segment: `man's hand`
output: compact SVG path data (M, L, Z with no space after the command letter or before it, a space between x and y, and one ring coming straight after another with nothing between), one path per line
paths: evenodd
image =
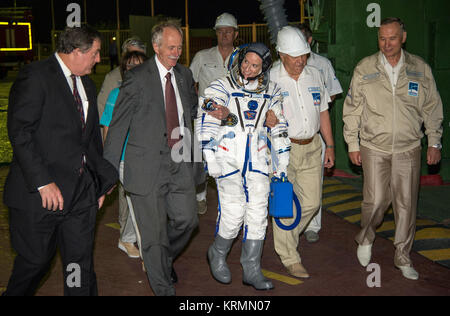
M214 104L214 106L215 110L213 111L208 112L208 114L219 120L223 120L227 118L230 112L228 108L224 106L216 104Z
M335 162L335 157L334 148L326 148L324 159L324 167L327 168L331 168L334 166Z
M441 152L439 149L432 147L428 147L427 154L427 164L430 165L435 165L439 163L441 159Z
M105 199L105 195L103 195L98 199L98 203L99 207L98 207L100 210L103 204Z
M64 201L61 193L57 185L53 182L39 189L39 192L41 196L42 202L42 207L49 210L53 211L57 211L58 210L62 211L64 206Z
M358 166L361 166L362 164L361 154L360 151L356 151L354 152L349 152L349 157L352 163Z
M270 128L274 128L279 122L279 121L275 114L272 110L270 110L266 112L266 120L265 125Z

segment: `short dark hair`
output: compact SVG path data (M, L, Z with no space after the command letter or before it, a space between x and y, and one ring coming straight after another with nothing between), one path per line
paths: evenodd
M123 78L125 72L127 71L127 66L129 63L131 61L135 59L142 60L142 62L146 61L148 59L147 55L143 53L140 51L129 51L131 52L126 52L121 59L120 70L120 72Z
M405 32L406 32L406 28L404 23L400 18L396 17L389 17L385 18L381 21L380 26L383 25L385 25L393 23L397 23L399 24L402 31Z
M87 51L92 47L94 40L101 40L101 36L99 32L91 27L86 25L79 27L66 27L62 33L59 36L57 43L57 52L66 54L70 54L75 49L79 48L83 53Z
M304 23L300 23L299 26L299 28L305 37L306 41L307 40L311 37L312 37L313 33L308 25Z

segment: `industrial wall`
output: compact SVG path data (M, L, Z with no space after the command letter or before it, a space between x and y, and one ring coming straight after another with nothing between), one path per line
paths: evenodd
M444 124L443 148L442 152L443 160L440 166L436 168L428 168L423 158L422 174L439 173L446 181L450 180L450 130L449 126L450 110L450 18L450 1L446 0L380 0L376 1L362 0L326 0L326 6L324 12L324 19L317 33L318 40L325 40L320 47L320 53L331 59L335 67L336 73L343 87L344 92L341 98L337 99L331 111L335 135L337 160L336 168L358 172L348 160L346 145L342 133L342 108L345 96L348 89L354 68L361 59L378 51L377 42L377 25L380 19L391 16L400 17L405 23L407 30L406 50L423 58L431 65L444 106ZM425 137L423 143L424 148L423 154L427 146Z

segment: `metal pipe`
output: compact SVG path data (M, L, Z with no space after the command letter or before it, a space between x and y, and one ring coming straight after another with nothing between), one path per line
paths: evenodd
M287 17L285 13L284 4L284 0L260 0L261 3L260 8L263 14L268 26L270 35L270 39L272 44L276 44L277 35L279 30L284 26L288 25Z

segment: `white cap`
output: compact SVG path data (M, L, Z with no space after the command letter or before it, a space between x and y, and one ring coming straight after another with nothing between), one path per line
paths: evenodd
M289 26L285 26L278 32L277 39L277 43L276 48L278 52L284 53L289 55L293 57L298 57L298 56L307 54L311 52L310 46L309 45L301 31L296 27Z
M232 27L236 29L238 29L237 21L235 17L231 14L227 13L224 13L217 17L215 24L214 29L217 29L219 27Z

